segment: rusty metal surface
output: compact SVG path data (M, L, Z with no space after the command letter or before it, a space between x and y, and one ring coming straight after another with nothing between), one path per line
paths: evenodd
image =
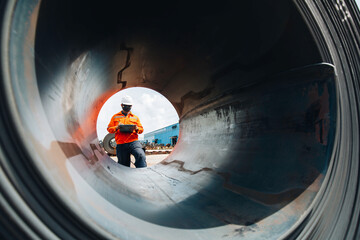
M8 1L7 8L9 14L3 28L2 46L1 125L4 130L1 135L1 212L15 224L10 226L1 218L1 237L6 238L21 238L104 239L265 239L294 238L332 239L356 236L358 219L349 213L340 215L348 221L332 233L319 234L312 226L323 224L313 212L328 216L330 221L339 219L324 210L329 202L336 202L343 197L336 194L337 186L330 184L341 172L355 171L348 177L356 184L358 147L348 142L358 143L356 135L342 135L340 131L345 123L357 133L357 106L349 114L347 98L355 105L351 92L343 83L349 84L353 76L344 77L340 54L335 55L332 42L324 43L308 25L311 14L316 12L313 3L292 3L288 1L240 3L233 1L199 3L177 2L170 4L144 2L140 4L120 1L102 5L95 1L44 1ZM127 87L148 87L160 92L175 106L180 117L180 134L177 146L163 162L145 169L133 169L118 165L99 146L96 134L96 119L102 105L113 93ZM6 137L19 145L5 147ZM357 188L347 193L356 202ZM338 157L345 152L352 152L353 156ZM343 168L337 167L339 159L344 159ZM358 205L349 203L358 212Z

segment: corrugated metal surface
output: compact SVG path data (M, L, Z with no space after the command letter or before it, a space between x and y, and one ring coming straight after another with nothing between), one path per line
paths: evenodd
M168 144L173 145L177 141L179 134L179 123L178 123L167 126L151 132L144 135L144 142L160 144L164 144L164 145Z

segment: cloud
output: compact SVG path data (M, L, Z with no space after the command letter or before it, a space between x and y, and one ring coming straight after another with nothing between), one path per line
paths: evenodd
M106 129L111 117L115 114L121 111L121 99L124 95L128 95L132 97L134 101L132 112L139 117L144 129L144 133L139 135L139 139L143 139L144 134L148 133L158 129L178 122L179 120L177 113L171 103L163 96L157 92L147 88L141 88L137 87L135 88L130 88L119 92L114 95L105 103L100 111L97 122L97 133L99 139L103 139L106 135L108 133Z

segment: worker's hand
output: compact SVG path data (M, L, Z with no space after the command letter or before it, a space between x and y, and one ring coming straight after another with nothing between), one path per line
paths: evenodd
M135 125L135 129L136 133L137 133L139 129L137 125Z
M116 128L116 129L120 129L120 125L124 125L120 122L119 123Z

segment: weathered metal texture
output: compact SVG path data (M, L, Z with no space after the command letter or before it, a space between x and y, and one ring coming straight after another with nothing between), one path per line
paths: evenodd
M4 83L2 87L2 126L6 131L1 138L2 180L1 191L5 200L0 203L3 216L12 216L13 227L4 224L0 234L5 238L22 237L97 239L101 238L142 239L276 239L283 237L307 237L316 231L305 224L318 218L310 213L324 208L327 191L335 202L342 198L333 192L338 189L329 183L337 170L333 166L339 162L339 152L345 148L339 142L357 141L357 136L340 135L341 123L350 118L348 124L357 130L357 118L344 111L349 90L342 86L341 81L350 81L352 76L343 79L338 59L328 59L333 53L328 53L312 27L312 35L303 18L309 22L304 9L315 11L312 4L299 3L297 7L286 0L238 3L234 1L196 3L192 2L152 3L113 2L109 5L99 5L97 1L20 1L15 4L9 2L7 8L11 14L3 28L2 63ZM180 116L180 136L176 147L168 158L159 164L146 169L131 169L114 163L99 147L96 134L96 120L102 104L113 94L124 87L150 87L160 92L172 102ZM327 237L349 236L343 229L350 229L351 236L355 236L357 219L347 214L347 223L333 234L321 233ZM4 136L11 136L11 141L19 142L14 151L4 148ZM9 199L18 201L9 208ZM357 195L357 188L348 195ZM349 156L348 164L355 163ZM357 205L352 205L358 213Z

